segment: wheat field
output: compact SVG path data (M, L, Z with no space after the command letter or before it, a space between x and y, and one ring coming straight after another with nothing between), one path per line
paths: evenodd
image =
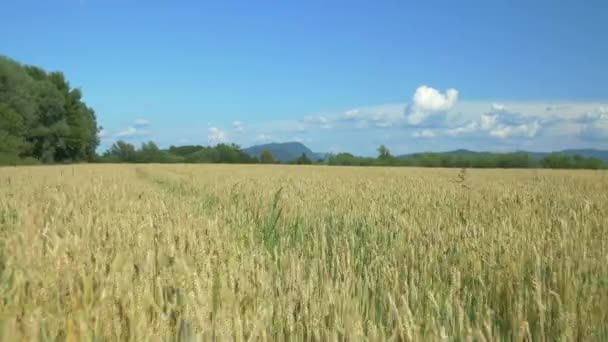
M106 341L278 341L498 341L608 341L608 172L596 171L476 170L255 165L78 165L0 168L0 340L5 341L29 340Z

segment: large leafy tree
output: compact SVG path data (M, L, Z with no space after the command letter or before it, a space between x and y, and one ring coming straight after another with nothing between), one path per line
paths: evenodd
M139 152L138 153L138 158L137 158L139 162L160 162L164 161L164 154L154 142L150 140L150 142L142 144Z
M120 140L114 143L108 152L107 151L105 156L114 161L127 162L135 162L137 158L137 152L133 144Z
M72 89L61 72L47 72L35 66L23 66L13 60L0 56L0 152L20 157L30 157L46 162L90 161L95 158L95 150L99 143L97 122L94 111L83 102L80 89Z
M295 163L298 164L312 164L312 162L307 156L305 153L302 153L300 157L296 159Z
M262 152L260 158L261 163L269 164L270 163L274 163L275 161L272 152L268 150L266 150Z

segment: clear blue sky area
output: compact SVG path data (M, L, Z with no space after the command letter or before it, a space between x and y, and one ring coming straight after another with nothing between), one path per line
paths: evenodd
M120 138L139 142L152 139L163 145L187 143L206 144L229 140L246 146L259 142L299 140L319 151L344 150L370 155L380 142L399 152L456 148L491 149L586 147L608 148L602 137L608 136L608 1L233 1L3 0L0 6L0 53L21 62L64 72L73 86L82 88L87 103L95 109L104 131L103 148ZM561 112L538 110L558 103L568 109ZM494 126L483 126L484 116L494 118ZM478 126L462 134L455 129ZM450 98L448 88L458 93ZM571 146L562 146L564 136Z

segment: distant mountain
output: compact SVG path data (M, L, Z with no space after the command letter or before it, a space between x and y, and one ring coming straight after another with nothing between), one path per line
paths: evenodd
M585 157L591 157L602 160L608 162L608 150L586 149L565 149L567 150L557 151L555 152L560 153L571 155L579 155ZM472 155L490 153L496 153L494 152L482 152L474 151L463 149L450 151L442 152L437 152L441 154L458 155ZM551 152L540 152L520 151L516 151L519 152L528 153L532 158L537 159L541 159L545 156ZM412 153L414 154L399 155L398 158L404 158L421 153Z
M272 143L252 146L242 150L251 156L259 158L263 151L267 150L271 152L274 158L282 163L286 163L296 159L304 153L310 160L316 160L325 158L325 153L316 153L301 143L297 142L286 142L284 143Z

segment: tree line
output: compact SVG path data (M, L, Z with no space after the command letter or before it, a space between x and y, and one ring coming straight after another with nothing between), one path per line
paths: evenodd
M406 166L429 167L462 168L542 168L565 169L603 169L608 167L604 161L596 158L560 153L549 153L540 158L535 158L527 152L499 153L486 152L482 153L421 153L398 157L393 156L385 146L379 146L377 157L360 157L347 153L340 153L329 158L327 162L330 165L357 166Z
M153 142L142 143L140 147L136 148L133 144L120 140L115 143L97 159L98 162L115 163L233 163L244 164L259 163L258 159L250 156L241 150L239 146L235 144L218 144L214 146L189 145L183 146L172 146L167 149L161 149Z
M171 146L167 149L160 149L157 144L152 141L144 143L138 148L134 145L125 141L119 140L96 159L97 162L108 163L223 163L246 164L262 163L263 164L276 164L281 163L275 159L271 151L267 150L263 151L259 158L255 156L251 156L243 151L240 146L233 144L227 144L221 143L214 146L191 145L179 146ZM290 164L313 164L312 160L303 153L301 156L288 163Z
M349 153L339 153L320 160L312 160L304 153L287 164L317 164L335 166L405 166L459 168L542 168L565 169L602 169L608 167L603 161L595 158L557 153L551 153L536 159L526 152L504 153L422 153L399 157L393 156L385 146L379 146L377 157L359 157ZM250 164L254 163L273 164L280 163L274 159L271 151L267 150L263 151L259 157L251 156L241 150L240 146L233 144L219 144L215 146L188 145L184 146L172 146L167 149L161 149L153 142L142 143L140 149L123 141L118 141L99 158L99 162L126 163L227 163Z
M99 131L94 110L83 103L81 89L72 88L61 72L48 72L36 66L23 65L0 55L0 165L49 163L98 162L125 163L237 163L241 164L262 163L268 164L277 163L271 151L263 151L259 157L248 155L236 144L171 146L167 149L161 149L152 141L144 143L139 147L124 141L118 141L100 156L95 152L99 144ZM340 153L321 160L311 160L305 153L288 163L293 164L311 164L369 166L403 166L481 168L540 168L591 169L606 168L606 164L599 159L555 153L547 155L540 159L534 158L527 153L486 153L464 154L442 153L423 153L400 157L394 157L385 146L379 146L377 157L359 157L349 153Z

